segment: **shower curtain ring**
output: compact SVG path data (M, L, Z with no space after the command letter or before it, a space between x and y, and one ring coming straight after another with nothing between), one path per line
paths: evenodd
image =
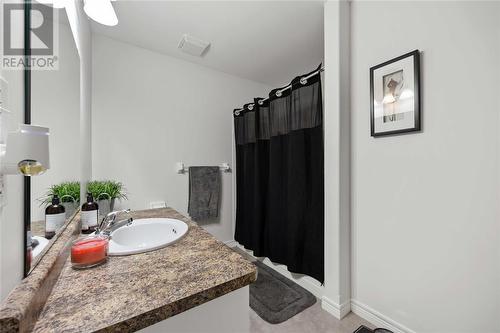
M240 111L236 111L233 113L237 116L241 115L240 114Z
M263 105L264 101L263 99L260 99L258 102L259 105Z
M307 83L307 79L303 77L303 78L300 79L300 83L303 85L305 85Z
M281 97L282 93L279 89L276 93L277 98L278 97Z

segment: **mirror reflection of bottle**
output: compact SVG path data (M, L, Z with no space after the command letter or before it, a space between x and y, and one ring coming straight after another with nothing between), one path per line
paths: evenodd
M45 213L45 238L50 239L54 236L58 229L61 228L65 221L65 210L64 206L60 204L60 200L58 196L54 195L52 199L52 203L46 208Z
M98 204L95 202L91 193L87 193L87 202L83 204L81 209L81 213L82 233L87 234L93 233L96 229L98 224Z
M27 231L27 241L25 267L25 272L29 272L31 268L31 265L33 257L32 236L31 231Z

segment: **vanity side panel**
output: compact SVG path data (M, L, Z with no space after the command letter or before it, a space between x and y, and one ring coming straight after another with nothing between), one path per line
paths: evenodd
M61 272L68 257L71 243L79 234L80 230L80 219L78 215L74 215L76 216L68 222L61 233L29 275L10 293L0 307L0 332L30 332L33 328Z

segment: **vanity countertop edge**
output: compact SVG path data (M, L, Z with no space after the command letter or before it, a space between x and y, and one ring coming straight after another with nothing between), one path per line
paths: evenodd
M161 249L149 252L127 256L110 257L106 263L100 266L84 270L76 270L71 267L70 258L66 255L64 265L38 317L33 325L33 332L133 332L149 326L250 284L256 280L257 274L256 267L250 262L221 242L188 218L171 208L163 208L131 212L134 219L159 217L183 220L189 227L188 233L176 243Z

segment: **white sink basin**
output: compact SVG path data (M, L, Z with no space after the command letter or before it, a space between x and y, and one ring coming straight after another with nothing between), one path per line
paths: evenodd
M44 249L49 243L49 240L43 237L37 236L32 236L32 239L34 239L38 240L39 244L35 247L32 254L34 260Z
M180 220L167 218L148 218L134 220L131 224L119 228L111 233L111 239L109 243L109 255L114 256L127 255L141 253L156 250L172 244L176 242L187 233L188 229L187 224Z

